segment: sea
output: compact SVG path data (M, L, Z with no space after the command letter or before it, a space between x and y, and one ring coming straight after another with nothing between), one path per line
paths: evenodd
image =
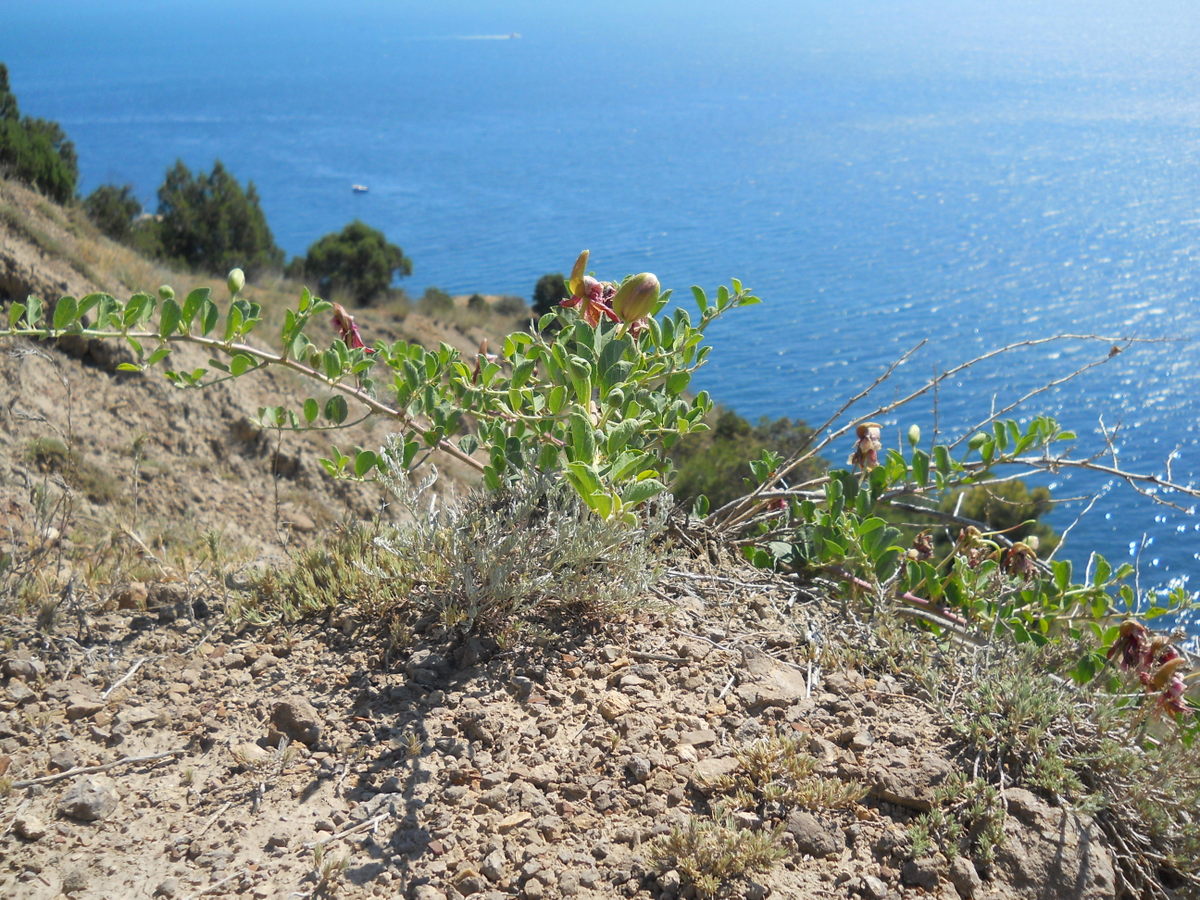
M255 183L277 242L292 256L356 218L384 231L415 262L406 289L529 295L542 273L567 270L584 247L601 279L652 270L687 305L693 283L710 290L737 277L763 301L712 325L714 352L694 383L740 414L846 423L909 394L942 372L1001 346L1025 344L949 377L908 405L879 417L889 447L916 423L927 441L959 434L1025 396L1010 416L1051 415L1077 434L1071 457L1192 485L1200 473L1200 18L1193 0L840 0L577 0L573 1L231 0L0 0L0 54L24 113L59 121L77 146L83 194L103 183L129 184L151 212L165 171L177 160L206 171L218 157L237 178ZM1036 478L1059 501L1050 523L1069 534L1061 552L1082 572L1095 552L1137 565L1139 588L1200 587L1200 524L1189 497L1145 482L1140 493L1112 475L1063 471ZM841 408L913 349L865 398ZM845 438L826 454L840 463L851 450Z

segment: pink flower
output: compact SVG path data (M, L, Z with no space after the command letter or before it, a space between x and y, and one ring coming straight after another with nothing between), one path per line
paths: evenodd
M362 339L358 328L354 320L340 304L333 303L333 318L332 323L339 332L341 338L347 347L363 349L368 355L376 351L366 346Z
M607 318L611 321L620 321L612 306L612 299L616 293L616 286L608 282L600 282L590 276L582 276L579 280L579 290L577 294L561 302L561 306L567 308L580 308L580 312L585 321L593 327L598 326L602 318Z

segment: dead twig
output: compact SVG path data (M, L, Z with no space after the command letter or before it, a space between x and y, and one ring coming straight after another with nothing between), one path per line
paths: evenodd
M370 818L321 840L310 842L303 845L303 850L311 850L317 847L323 847L333 842L368 829L372 829L392 814L390 810L386 810Z
M232 804L232 801L227 801L209 818L197 834L196 837L202 836L229 808Z
M102 699L106 699L134 675L143 664L148 661L149 657L142 657L136 660L128 671L101 694Z
M151 755L136 757L126 757L106 764L72 768L66 771L23 781L13 782L13 788L22 788L53 783L68 778L84 774L93 774L107 771L124 766L159 761L165 759L184 755L186 751L181 749Z
M252 873L245 871L238 871L219 880L191 895L187 900L192 900L212 893L222 886L235 879L246 877L251 877Z

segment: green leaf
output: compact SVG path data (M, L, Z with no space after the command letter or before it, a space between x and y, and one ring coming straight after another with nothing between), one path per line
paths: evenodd
M592 463L595 459L596 450L595 445L595 432L588 415L583 409L576 407L572 412L570 418L571 442L569 448L569 454L572 460Z
M304 401L302 410L304 419L307 424L311 424L317 417L320 411L318 401L314 398L309 397Z
M513 372L510 383L510 388L518 390L524 386L533 372L536 366L536 360L525 360L515 366Z
M14 329L17 323L26 312L26 307L23 303L14 302L10 307L8 311L8 329Z
M683 392L691 381L691 375L689 372L683 371L674 373L667 378L666 385L667 393L672 397L677 396Z
M331 381L335 381L341 376L343 368L342 360L336 351L332 349L324 352L322 362L325 375Z
M1112 567L1104 557L1096 553L1095 562L1095 570L1092 582L1093 586L1101 586L1107 583L1112 572Z
M238 335L243 323L244 317L242 310L237 303L231 306L227 315L226 325L223 340L228 342Z
M610 432L606 440L606 452L611 457L615 456L625 448L633 436L639 432L640 428L639 423L635 420L625 420L616 425Z
M324 417L335 424L340 424L344 422L348 415L348 405L345 397L340 394L335 394L326 401L324 408Z
M93 309L99 305L102 299L108 295L101 292L95 292L87 295L79 301L76 316L81 320ZM131 296L130 303L126 306L133 304L141 298L148 297L143 293L138 293Z
M219 319L219 309L215 303L206 297L201 304L200 315L202 330L202 334L205 336L209 335L216 326Z
M354 463L354 472L357 477L362 478L370 471L378 466L379 460L375 452L368 450L360 450L356 455Z
M938 444L933 449L934 462L937 470L941 475L948 477L951 472L951 459L947 448L943 445Z
M240 376L255 366L255 360L251 357L243 353L238 353L233 356L230 365L230 373L236 377Z
M71 296L62 296L55 306L53 317L53 328L57 331L62 331L75 322L77 310L77 300Z
M601 484L597 475L590 466L582 462L569 462L566 467L564 474L580 495L586 501L588 497L601 491Z
M122 371L131 371L140 372L144 370L144 366L132 363L122 362L117 365L117 370Z
M191 290L185 299L181 309L181 319L189 329L204 305L206 301L210 302L211 290L205 286ZM175 303L173 299L168 302Z
M1071 584L1072 567L1069 560L1055 560L1050 563L1055 586L1060 593L1065 593Z
M156 364L168 356L170 352L170 348L166 346L159 346L150 354L145 363L146 366L151 366Z
M929 457L926 452L918 449L913 451L912 458L912 468L914 481L920 486L924 486L928 484L929 464Z
M27 322L30 328L36 328L40 322L43 314L43 301L35 295L32 295L27 298Z
M655 479L646 479L626 486L621 492L621 498L624 503L630 505L638 505L663 492L666 488L662 483Z
M173 299L166 299L161 306L159 334L164 340L177 332L181 319L182 311L178 303Z

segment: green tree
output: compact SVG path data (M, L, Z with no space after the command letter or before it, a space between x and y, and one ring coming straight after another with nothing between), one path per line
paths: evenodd
M566 285L564 276L560 273L551 273L542 276L536 284L533 296L533 313L539 317L546 314L563 300L569 298L570 294Z
M388 243L384 234L356 219L339 232L328 234L310 246L302 264L302 276L315 280L318 293L326 297L338 292L348 295L357 305L365 305L388 290L396 278L411 275L412 263L399 246Z
M20 116L18 101L10 88L6 66L0 62L0 170L25 183L55 200L64 203L74 198L78 172L77 158L74 146L58 123L47 120Z
M7 68L4 63L0 63L0 121L12 121L19 120L19 107L15 96L10 88Z
M178 161L167 173L158 191L160 223L159 234L163 254L169 259L215 274L223 274L233 267L240 267L251 277L262 271L282 268L283 252L276 244L261 208L257 191L251 181L244 190L218 159L209 173L199 172L193 175L182 161Z
M132 235L134 218L141 212L142 206L134 195L132 185L119 186L106 184L99 187L84 199L83 204L84 209L91 221L106 235L114 240L129 244Z

